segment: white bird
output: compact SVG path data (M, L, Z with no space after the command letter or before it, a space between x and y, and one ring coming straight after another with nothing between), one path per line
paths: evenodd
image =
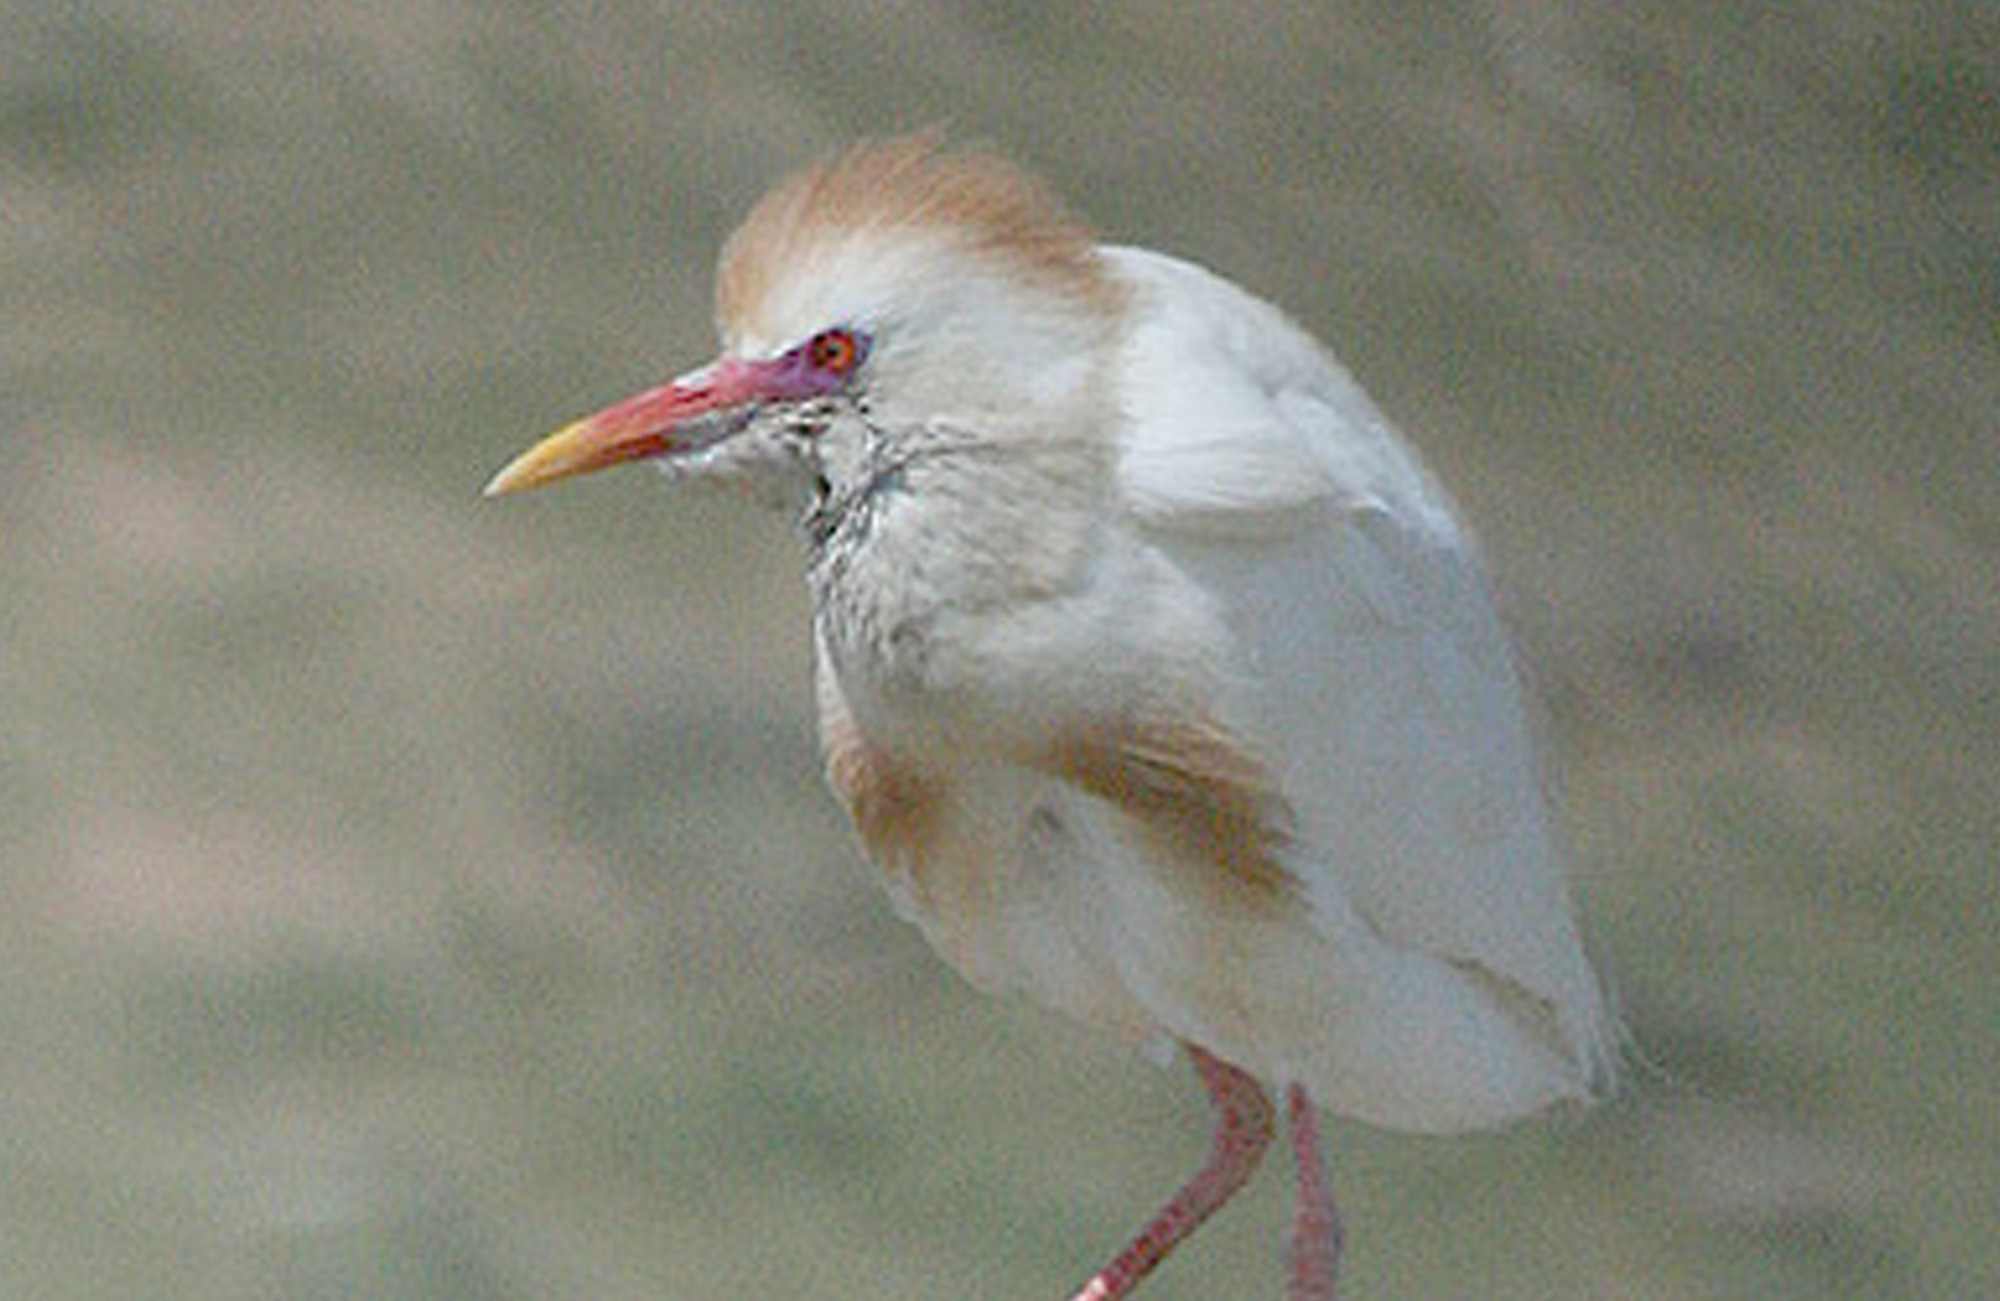
M797 506L813 608L819 724L828 774L899 909L977 987L1026 992L1103 1033L1189 1053L1218 1116L1208 1163L1078 1295L1078 1301L1121 1297L1243 1184L1273 1136L1272 1089L1285 1100L1298 1179L1289 1297L1332 1298L1340 1233L1317 1145L1315 1105L1386 1128L1437 1133L1492 1126L1598 1092L1613 1070L1617 1029L1580 943L1515 669L1471 539L1414 453L1328 353L1274 308L1200 268L1151 251L1097 245L1036 180L994 155L919 136L856 146L791 177L762 201L726 245L719 271L720 359L563 429L509 464L486 489L493 496L621 461L652 458L674 476L733 482Z

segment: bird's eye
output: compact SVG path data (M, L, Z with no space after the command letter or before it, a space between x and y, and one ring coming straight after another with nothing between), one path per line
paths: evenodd
M862 342L853 332L842 329L831 329L816 334L806 345L807 360L815 369L834 375L844 375L852 370L861 358Z

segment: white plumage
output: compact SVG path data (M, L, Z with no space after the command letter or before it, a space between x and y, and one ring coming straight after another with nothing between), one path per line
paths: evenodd
M1475 551L1444 493L1354 382L1312 341L1275 310L1201 270L1143 250L1110 251L1120 275L1137 286L1137 320L1123 365L1120 488L1135 529L1220 610L1250 735L1272 755L1301 826L1290 863L1310 887L1315 927L1360 954L1330 959L1327 987L1337 1006L1345 1004L1344 976L1373 991L1369 1006L1299 1028L1300 1042L1271 1044L1270 1073L1299 1080L1336 1109L1399 1128L1452 1129L1509 1119L1602 1083L1611 1063L1613 1028L1574 926L1517 675ZM1361 1063L1382 1052L1380 1076Z
M1199 1043L1265 1079L1298 1084L1333 1109L1387 1126L1440 1132L1500 1122L1588 1092L1608 1062L1610 1023L1572 921L1515 671L1474 552L1441 490L1346 374L1275 310L1201 270L1154 253L1111 249L1104 255L1130 293L1130 324L1111 373L1116 455L1112 488L1075 591L1036 605L951 618L951 653L981 667L929 669L933 683L963 673L988 697L938 725L933 701L905 707L873 697L877 667L849 668L822 642L822 694L923 756L964 811L926 856L920 886L892 871L900 905L952 962L983 987L1022 990L1102 1028ZM1237 914L1158 866L1119 808L1010 757L1027 731L1116 702L1168 697L1194 705L1267 763L1294 821L1282 861L1302 885L1307 907ZM915 502L889 507L911 518L875 522L875 547L933 550L944 530ZM960 524L988 513L954 494L937 496Z
M1499 1123L1590 1093L1610 1075L1617 1031L1579 941L1515 668L1472 542L1416 456L1326 352L1275 309L1194 266L1139 249L1095 247L1032 180L998 160L916 139L862 147L796 177L761 203L726 251L721 278L722 360L560 432L501 473L502 492L619 460L654 456L676 476L738 481L800 502L815 615L818 697L830 776L899 905L947 959L980 986L1023 991L1106 1032L1190 1049L1222 1116L1211 1164L1082 1295L1117 1297L1245 1178L1271 1132L1262 1079L1287 1097L1301 1171L1292 1296L1332 1296L1334 1220L1319 1172L1311 1102L1384 1126L1441 1132Z

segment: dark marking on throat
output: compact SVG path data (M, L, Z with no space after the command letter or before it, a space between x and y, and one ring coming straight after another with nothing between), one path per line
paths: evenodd
M871 454L865 465L865 473L856 483L836 485L822 469L815 475L815 496L800 523L815 551L823 551L837 539L851 547L865 541L885 504L907 490L907 468L913 458Z

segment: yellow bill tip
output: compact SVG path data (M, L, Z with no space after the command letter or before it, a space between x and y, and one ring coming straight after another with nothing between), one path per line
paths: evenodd
M609 459L589 419L569 425L544 439L510 461L484 486L482 497L495 498L516 493L595 468Z
M769 371L782 362L746 363L726 360L621 401L548 436L509 463L485 486L484 497L498 497L624 462L668 454L689 445L679 433L688 422L723 411L741 408L773 392Z
M510 462L491 478L484 487L481 494L485 498L495 498L524 490L534 484L523 471L522 457Z

